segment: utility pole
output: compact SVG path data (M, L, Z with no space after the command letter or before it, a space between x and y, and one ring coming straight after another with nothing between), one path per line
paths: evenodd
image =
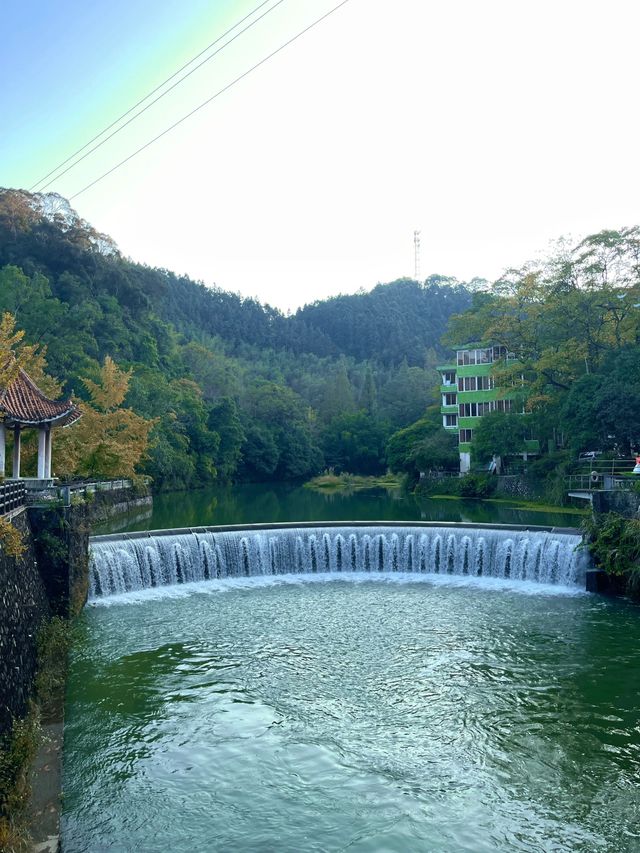
M414 277L416 281L420 280L420 230L414 230Z

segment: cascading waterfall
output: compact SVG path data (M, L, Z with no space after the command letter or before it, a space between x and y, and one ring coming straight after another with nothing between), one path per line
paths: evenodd
M584 586L584 568L577 547L582 540L578 534L553 531L456 527L340 527L210 531L131 536L124 538L97 537L91 542L90 600L141 589L229 577L315 573L394 572L500 578L570 586Z

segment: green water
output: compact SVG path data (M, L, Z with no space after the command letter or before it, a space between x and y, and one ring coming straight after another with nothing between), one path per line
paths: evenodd
M419 499L400 490L375 489L351 494L323 494L291 484L247 484L230 487L218 487L188 492L166 493L155 496L152 513L138 513L128 517L114 519L96 528L95 533L101 533L223 524L240 524L297 521L396 520L416 520L566 526L580 526L583 516L577 513L543 512L520 509L512 505L478 500L453 500Z
M632 605L581 594L515 591L495 584L404 580L329 581L212 581L191 589L149 590L116 604L86 608L73 656L66 709L63 835L63 853L92 851L290 853L345 851L352 853L513 853L570 852L632 853L640 849L640 717L640 613Z

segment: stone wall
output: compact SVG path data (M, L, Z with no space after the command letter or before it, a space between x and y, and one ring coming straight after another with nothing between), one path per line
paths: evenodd
M615 512L627 518L636 518L640 517L640 495L633 491L617 490L612 490L608 491L597 491L593 493L593 512L602 513Z
M0 552L0 735L8 730L14 717L22 717L26 711L28 700L31 695L37 662L37 634L40 626L50 613L45 587L37 565L32 533L27 513L22 511L13 521L14 526L20 530L28 550L17 559Z
M79 613L86 600L88 585L88 541L91 523L138 505L138 501L151 502L151 497L135 495L132 489L109 492L98 492L90 502L69 506L31 507L15 516L12 522L21 532L27 548L21 558L10 558L0 550L0 735L9 729L14 717L23 717L32 691L37 661L37 633L44 620L54 615L69 617Z
M87 504L88 508L89 519L92 524L102 522L116 515L127 513L141 507L151 507L153 503L153 497L149 494L138 495L133 489L123 489L112 491L95 491L93 501Z
M510 497L519 500L540 500L544 499L544 485L540 483L518 475L504 475L496 478L497 482L496 494L502 497Z
M88 569L88 541L90 530L90 514L86 504L67 507L31 507L28 511L33 534L34 551L51 609L53 614L67 618L78 613L86 601Z

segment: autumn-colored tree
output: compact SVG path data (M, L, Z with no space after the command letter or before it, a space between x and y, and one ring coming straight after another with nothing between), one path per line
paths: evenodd
M0 389L4 389L16 379L21 365L20 360L21 357L18 348L25 332L15 330L15 318L10 313L4 312L0 321Z
M69 476L78 474L85 477L135 477L139 465L145 458L149 442L149 434L156 421L145 419L128 408L122 408L131 377L131 371L121 370L111 358L107 355L100 370L97 383L87 378L82 380L90 396L90 402L76 401L82 412L82 419L58 439L54 460L57 473Z
M21 342L25 332L15 331L15 318L10 313L4 313L0 320L0 389L4 389L15 380L25 357L35 357L35 347L21 347ZM23 552L25 547L19 532L11 523L0 517L0 550L11 556L17 557Z

